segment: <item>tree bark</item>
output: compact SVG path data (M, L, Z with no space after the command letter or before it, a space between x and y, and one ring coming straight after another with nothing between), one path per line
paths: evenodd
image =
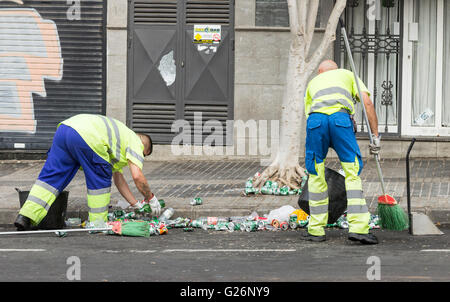
M324 56L327 49L335 39L335 32L339 18L345 8L346 0L337 0L329 19L325 33L320 45L313 53L312 58L308 60L308 55L313 37L319 1L315 0L288 0L291 39L286 76L286 83L282 103L280 125L280 136L278 153L271 165L266 168L260 176L255 178L253 183L254 187L262 187L267 180L278 181L280 186L286 185L293 189L300 188L302 178L305 174L304 170L298 163L305 139L303 130L306 117L304 113L304 96L309 78L313 73Z

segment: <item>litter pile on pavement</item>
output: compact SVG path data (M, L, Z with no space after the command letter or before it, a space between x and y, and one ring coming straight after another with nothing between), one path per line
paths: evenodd
M247 216L221 217L202 217L193 220L189 218L179 217L173 219L174 212L173 208L168 208L158 217L151 216L151 209L148 207L137 210L128 211L125 209L114 210L108 214L108 221L102 225L94 224L81 226L85 227L100 228L108 226L112 229L103 233L127 236L137 236L146 237L167 234L171 228L181 228L186 232L190 232L196 229L234 232L235 231L244 231L248 232L261 231L282 231L290 229L305 228L309 222L309 215L301 209L296 209L288 204L261 216L256 211ZM348 228L348 222L345 212L335 223L326 225L329 227L337 227L343 229ZM371 215L370 225L370 229L379 228L379 220L377 215ZM145 228L145 231L124 231L123 227L131 224L135 224L137 228ZM192 200L191 205L200 205L203 201L199 197ZM66 225L70 226L70 220L68 220Z
M300 189L292 189L288 186L281 186L275 181L267 180L261 188L261 189L253 187L254 180L261 175L259 172L254 175L256 176L247 179L244 190L243 195L247 196L252 194L275 195L283 196L292 195L300 195L308 177L306 176L302 177L302 181Z

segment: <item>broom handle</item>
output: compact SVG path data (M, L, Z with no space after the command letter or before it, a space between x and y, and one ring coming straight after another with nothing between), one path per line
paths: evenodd
M89 231L107 231L112 229L110 228L91 228L87 229L67 229L51 230L47 230L27 231L20 231L4 232L0 232L0 235L8 235L37 234L49 233L62 232L70 232Z
M362 96L360 87L357 73L354 62L347 35L343 21L340 18L341 30L343 35L346 48L349 59L354 76L359 96L362 100ZM382 188L383 196L386 195L385 186L381 169L379 161L378 154L373 154L376 162L377 171ZM373 143L372 133L368 119L365 107L364 100L361 101L362 105L364 116L365 121L367 125L370 143ZM370 208L373 203L373 199L369 207Z

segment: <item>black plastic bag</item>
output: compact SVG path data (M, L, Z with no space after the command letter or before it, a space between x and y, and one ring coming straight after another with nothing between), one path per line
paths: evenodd
M347 207L347 201L345 185L345 177L339 173L329 168L325 167L325 177L328 186L329 204L328 213L329 211L328 220L328 224L335 223L340 216L346 211ZM304 185L302 193L298 199L298 203L299 207L309 215L310 213L309 207L309 203L308 180Z

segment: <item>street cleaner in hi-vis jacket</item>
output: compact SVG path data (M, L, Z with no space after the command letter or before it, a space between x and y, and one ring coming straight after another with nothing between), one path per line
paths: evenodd
M311 241L326 241L324 228L328 220L328 205L329 201L328 188L325 176L325 168L324 163L329 147L333 148L338 156L345 174L345 186L347 198L347 217L349 225L348 239L366 244L377 244L378 240L374 235L369 233L369 225L370 215L363 193L361 180L359 176L363 167L361 153L355 135L356 131L352 117L355 113L355 105L361 98L358 94L357 86L352 72L344 69L339 69L335 62L328 60L320 64L317 76L309 82L305 95L305 113L307 118L305 166L309 173L308 188L309 196L310 218L308 230L302 238ZM363 96L361 96L364 103L373 137L373 144L369 144L370 154L378 154L380 147L380 139L378 135L378 122L375 110L371 100L369 91L360 79L359 82Z
M98 219L102 222L107 221L108 207L110 201L112 177L119 192L134 207L141 208L145 203L149 203L153 213L158 217L161 211L161 206L156 197L151 191L148 183L142 171L144 157L150 155L152 151L152 142L149 136L145 134L137 134L119 121L106 116L89 114L79 114L61 122L58 126L46 161L41 171L16 219L15 224L18 230L27 230L41 222L47 214L50 207L59 195L70 182L81 167L84 172L87 188L87 202L89 210L89 223L94 224ZM138 201L133 195L122 173L122 168L128 165L136 187L144 197L143 201Z

